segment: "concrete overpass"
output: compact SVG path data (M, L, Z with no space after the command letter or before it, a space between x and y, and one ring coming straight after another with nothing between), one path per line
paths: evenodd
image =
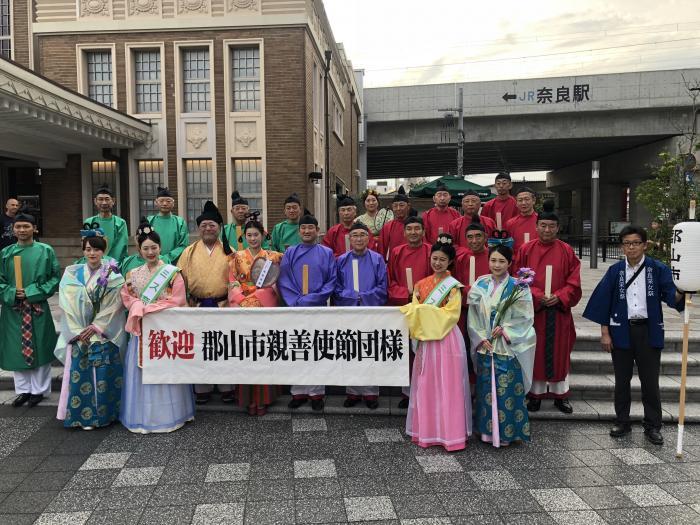
M570 233L581 233L583 220L589 219L590 194L588 190L591 160L601 160L601 209L608 214L601 219L601 233L606 233L608 222L626 219L625 198L648 173L647 165L664 149L674 151L680 131L692 125L692 103L683 81L700 81L700 69L451 84L364 89L367 126L367 177L371 179L402 177L434 176L457 172L455 149L443 149L446 131L442 108L455 107L459 87L464 89L465 131L465 174L496 172L504 169L512 171L549 171L547 188L558 194L560 211L578 219L568 226ZM629 210L631 220L645 222L647 218L631 199ZM456 139L456 126L450 139Z

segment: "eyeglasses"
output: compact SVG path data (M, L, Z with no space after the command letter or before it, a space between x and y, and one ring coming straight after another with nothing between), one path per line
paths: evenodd
M625 241L621 243L623 244L622 245L627 248L632 247L637 247L645 243L642 241Z

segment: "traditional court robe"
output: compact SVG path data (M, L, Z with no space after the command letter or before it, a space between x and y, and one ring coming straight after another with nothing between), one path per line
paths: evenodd
M528 267L535 271L535 278L531 288L535 313L535 329L537 336L533 382L529 396L539 398L567 398L569 390L570 355L576 339L576 333L571 309L577 305L582 296L580 273L580 262L569 245L558 239L546 244L538 239L530 242L520 248L515 259L517 268ZM560 298L560 303L550 308L543 307L541 301L544 296L546 271L546 265L552 265L552 294Z
M337 258L346 253L346 238L350 233L350 229L345 227L341 222L328 229L322 240L322 244L332 250L336 258ZM369 240L368 249L376 251L376 244L374 236L369 232Z
M334 304L338 306L385 306L387 297L387 269L383 258L376 252L368 250L360 257L353 252L347 253L338 258L337 263L338 272L334 298ZM357 260L359 269L359 293L354 290L353 271L352 260Z
M467 248L458 248L457 255L454 266L453 276L461 282L464 287L465 293L465 298L468 293L470 288L469 278L470 272L470 257L475 256L475 280L484 275L490 274L489 265L489 254L486 247L479 253L474 253Z
M279 293L288 306L295 307L326 306L328 300L335 290L337 279L337 270L336 261L332 251L325 246L316 244L312 245L301 244L288 248L283 257L280 270L280 276L277 283ZM325 395L325 387L321 385L293 385L290 390L293 397L320 399ZM303 265L308 265L308 294L303 294Z
M272 250L282 253L284 253L289 247L301 244L301 238L299 232L299 224L286 220L275 225L271 234L271 246Z
M422 214L422 218L425 231L425 239L430 245L434 244L441 229L443 233L449 233L449 227L452 222L460 218L459 212L455 209L449 206L442 210L436 206Z
M199 306L203 299L214 299L220 308L227 306L228 290L229 258L224 252L222 243L218 241L210 254L205 244L200 240L189 246L184 250L178 262L178 266L182 271L182 275L185 280L188 293L188 302L190 306Z
M414 248L406 244L397 247L392 250L388 265L388 306L403 306L411 301L411 294L408 289L406 278L406 269L411 267L412 271L414 285L419 281L432 274L430 266L430 259L431 245L424 242L419 247Z
M126 222L120 217L113 215L109 218L102 218L98 215L87 218L84 222L90 224L97 223L103 230L108 243L107 250L104 255L113 258L119 263L127 256L128 250L128 228ZM79 262L84 262L84 259L80 259Z
M126 276L128 272L143 265L147 263L141 256L141 255L137 253L129 256L125 258L119 266L120 268L120 273L124 276ZM167 263L165 256L161 254L160 258L163 262Z
M0 368L5 370L23 372L34 370L45 365L49 366L53 360L57 339L56 331L47 300L57 292L61 277L59 265L53 248L46 244L35 241L30 245L13 244L0 251L0 301L2 305L0 312ZM23 314L20 310L22 303L16 301L14 256L21 256L23 285L28 303L31 308L31 323L33 358L32 364L28 365L22 352L22 322Z
M519 214L517 207L517 201L512 195L508 195L506 199L502 199L497 196L497 197L485 203L482 208L481 215L483 217L490 217L497 225L497 213L501 213L501 224L503 229L508 221Z
M472 216L461 216L450 224L450 228L448 232L453 237L455 246L466 248L468 247L466 237L466 228L472 223ZM487 237L491 237L493 232L496 228L495 222L488 217L480 216L480 223L485 227Z
M231 248L235 251L247 250L248 246L244 231L242 226L233 223L224 226L224 231ZM266 250L270 248L270 242L267 238L263 237L261 247ZM236 229L239 227L240 231Z
M184 250L189 244L189 231L185 220L181 217L173 214L163 215L159 215L148 216L148 221L153 227L160 237L161 241L161 259L167 264L175 265L180 256Z
M386 224L382 229L379 238L378 247L377 251L387 260L388 260L393 249L406 243L404 232L405 225L403 220L397 219L393 219Z
M536 227L538 215L535 211L531 215L525 216L519 214L505 223L505 230L507 230L514 241L513 250L514 248L514 254L525 242L525 234L529 232L529 240L534 242L538 237Z

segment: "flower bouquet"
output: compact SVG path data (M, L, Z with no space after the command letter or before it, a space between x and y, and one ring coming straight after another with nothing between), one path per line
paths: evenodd
M505 314L511 306L517 302L525 293L534 280L535 272L530 268L524 267L519 269L516 275L516 282L510 293L507 297L501 297L496 310L496 314L493 325L494 328L499 326ZM493 344L493 337L489 342Z

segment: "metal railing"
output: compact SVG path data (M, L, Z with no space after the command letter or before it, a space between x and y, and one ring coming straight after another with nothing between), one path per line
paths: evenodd
M598 246L597 253L604 263L607 259L619 260L624 258L621 245L618 236L604 236L598 238ZM564 236L560 239L569 244L574 250L579 258L585 257L589 257L591 253L591 236Z

